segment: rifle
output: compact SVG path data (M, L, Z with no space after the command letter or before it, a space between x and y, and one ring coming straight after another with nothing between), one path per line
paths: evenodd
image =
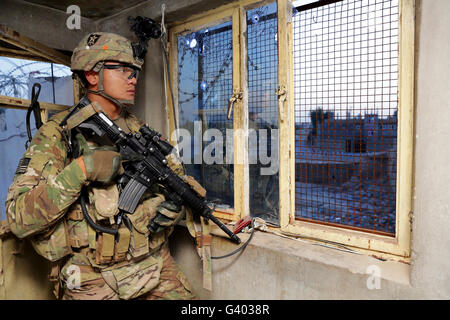
M241 243L241 239L230 230L212 214L213 210L208 205L206 199L202 197L187 183L171 170L166 158L173 150L173 146L161 138L161 134L144 125L140 128L138 133L125 133L102 112L92 114L77 127L90 132L90 136L95 135L99 138L109 140L118 147L124 160L123 164L125 172L119 181L120 185L124 186L120 194L118 206L123 214L133 214L144 192L154 184L158 183L166 190L165 195L172 201L179 205L187 205L196 213L204 217L206 221L210 220L223 230L237 244Z

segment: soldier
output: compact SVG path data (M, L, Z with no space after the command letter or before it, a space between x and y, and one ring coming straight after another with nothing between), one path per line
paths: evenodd
M183 217L184 209L165 199L156 186L143 196L134 214L127 215L132 225L119 224L118 237L95 228L84 217L80 201L82 191L86 193L87 212L96 225L113 228L117 224L119 190L116 180L123 172L121 156L114 145L101 145L80 134L73 134L69 123L61 128L60 123L70 111L65 111L56 115L40 128L20 162L6 200L7 217L12 231L18 238L28 238L38 253L52 262L53 266L50 277L55 286L55 296L64 299L190 299L196 298L185 276L175 263L169 252L168 237L173 232L173 225ZM88 90L85 97L95 110L101 110L125 132L136 132L144 124L128 110L134 103L135 89L143 61L134 56L131 42L125 38L115 34L99 32L87 35L74 50L71 62L71 69L82 81ZM68 144L69 139L79 145L79 156L73 157ZM169 166L180 175L184 173L180 164L169 158ZM156 232L150 232L148 228L150 222Z

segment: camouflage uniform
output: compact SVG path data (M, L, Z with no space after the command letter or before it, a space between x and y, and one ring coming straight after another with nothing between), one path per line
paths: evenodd
M88 196L87 207L90 217L98 224L111 227L116 223L114 218L118 213L118 189L116 183L104 184L88 181L77 161L71 158L67 150L66 131L58 125L69 111L65 111L56 115L40 128L20 162L6 200L7 217L12 231L19 238L28 238L38 253L54 263L51 278L64 289L63 299L131 299L139 297L145 299L191 299L195 297L185 277L170 255L167 239L173 230L173 226L152 234L147 229L150 220L155 217L157 206L165 200L163 195L158 193L158 188L147 191L142 198L134 214L128 215L132 225L131 231L122 223L119 229L118 242L112 234L103 233L92 228L83 216L79 199L82 188L86 188ZM123 107L121 116L115 122L126 132L137 132L143 123ZM183 170L179 163L169 157L169 165L178 175L183 176ZM99 146L88 139L88 143L91 148L115 148L115 146ZM102 108L94 102L97 108Z

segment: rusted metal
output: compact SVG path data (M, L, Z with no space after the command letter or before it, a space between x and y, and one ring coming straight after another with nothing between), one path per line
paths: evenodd
M363 2L352 0L338 1L319 1L314 5L293 11L294 57L295 125L296 155L295 163L296 175L296 219L304 221L347 228L387 236L395 236L396 224L397 117L399 82L399 17L398 4L394 1Z

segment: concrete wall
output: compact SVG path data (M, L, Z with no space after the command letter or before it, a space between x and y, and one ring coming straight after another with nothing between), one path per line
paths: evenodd
M66 25L66 21L69 15L64 12L23 1L13 0L2 0L0 4L0 23L5 25L13 29L23 35L33 39L55 49L71 51L86 33L95 31L95 25L93 21L82 17L81 22L80 29L69 30Z
M149 45L148 52L145 59L143 77L140 77L136 91L137 93L135 111L138 116L146 121L151 126L158 131L162 133L164 137L168 138L168 115L166 106L164 80L163 57L161 43L156 40L150 40Z
M415 191L412 248L413 267L411 274L414 287L421 288L426 296L450 297L450 253L448 249L450 245L450 191L448 187L450 180L450 150L448 146L450 135L450 87L449 83L450 65L449 55L450 51L450 2L445 0L434 1L422 0L416 16L417 20L416 75L416 110Z

